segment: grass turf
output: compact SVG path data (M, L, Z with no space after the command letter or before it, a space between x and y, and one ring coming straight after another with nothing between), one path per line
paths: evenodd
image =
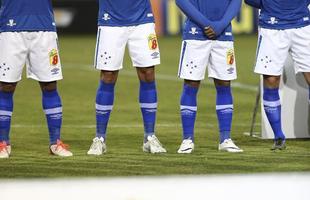
M92 36L64 36L60 38L61 55L65 80L59 82L59 90L62 97L64 110L64 117L62 133L62 139L71 146L74 156L70 158L58 158L48 154L48 133L42 108L39 87L35 81L24 79L19 83L14 99L15 103L11 132L12 154L11 159L0 159L0 178L53 177L74 177L155 175L234 173L275 172L310 171L310 149L309 140L291 140L287 141L288 149L282 152L273 152L269 150L273 141L244 136L243 132L249 131L256 92L252 89L234 88L235 110L233 124L232 136L236 143L246 151L241 154L230 154L217 151L218 139L217 123L215 111L215 90L211 82L205 81L200 90L198 102L198 112L195 131L196 147L195 152L191 155L178 155L176 151L181 141L181 129L179 113L179 99L182 87L182 81L176 79L181 41L179 37L172 37L160 38L162 64L156 68L159 104L157 122L157 135L169 152L163 155L151 155L142 152L143 126L138 101L138 80L127 54L116 88L116 100L109 124L107 141L108 154L98 157L87 156L86 153L90 145L95 132L95 122L94 101L98 83L99 73L92 68L93 57L95 44L95 35ZM255 54L256 36L238 36L235 43L238 69L238 78L237 82L249 86L255 87L258 82L258 76L251 71ZM259 122L254 130L261 131Z

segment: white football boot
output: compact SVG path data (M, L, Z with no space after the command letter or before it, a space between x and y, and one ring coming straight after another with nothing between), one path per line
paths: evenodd
M89 155L103 155L101 154L106 153L107 149L104 138L103 137L97 138L99 137L95 137L93 140L93 142L91 146L90 147L89 151L86 153Z
M181 144L179 149L178 149L177 153L184 154L189 154L193 152L194 148L194 142L190 139L185 139L181 142L183 143Z
M10 145L6 145L8 144L4 141L5 142L0 142L0 159L3 158L9 158L11 151L11 147Z
M159 141L158 138L154 135L150 136L147 136L147 140L148 141L144 142L143 147L143 151L149 153L154 153L152 154L159 153L165 153L167 152L165 148L164 149L162 145Z
M225 139L220 145L219 143L219 148L218 146L219 151L225 151L235 153L243 152L243 150L239 148L239 147L235 145L233 141L230 139Z
M68 157L73 156L72 151L71 153L68 149L69 146L68 145L63 143L61 140L57 140L57 143L53 145L50 146L50 152L53 156L54 155L62 157Z

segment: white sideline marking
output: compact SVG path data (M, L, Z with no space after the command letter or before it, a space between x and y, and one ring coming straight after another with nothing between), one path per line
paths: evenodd
M225 200L229 199L248 200L270 200L274 199L287 200L309 200L310 194L309 186L310 184L310 173L302 173L270 174L234 175L216 175L208 176L204 175L194 176L172 176L150 177L105 178L55 179L6 180L1 180L0 184L1 192L1 199L17 200L21 199L42 200L55 200L56 196L62 199L72 199L76 200L95 199L118 200L162 200L175 199L179 200L200 199Z
M258 90L258 86L251 85L245 84L239 82L233 81L232 83L232 87L234 88L246 90L255 92ZM81 64L75 63L66 63L62 65L66 67L63 68L79 68L86 71L95 71L97 70L93 68L92 65ZM183 82L183 80L179 78L177 78L177 75L175 76L168 75L164 74L156 73L156 79L159 80L172 81L179 82ZM136 77L137 75L135 71L125 70L127 69L123 69L120 71L120 75L132 76ZM214 85L212 81L208 79L204 79L206 80L202 81L202 84L211 85L213 86Z
M108 127L111 128L143 128L143 125L141 124L109 124ZM89 129L96 128L96 126L95 124L87 125L83 125L69 124L61 126L64 128L82 128ZM10 127L15 128L43 128L47 126L45 125L33 125L19 124L15 124ZM156 124L156 127L160 127L163 128L168 127L166 128L175 127L181 127L181 123L179 124ZM202 124L196 124L195 126L196 128L200 128L203 126L212 127L210 128L217 127L217 124L208 124L208 123L204 125ZM249 127L249 125L245 124L233 124L234 127ZM260 126L260 123L256 123L255 127L256 126Z

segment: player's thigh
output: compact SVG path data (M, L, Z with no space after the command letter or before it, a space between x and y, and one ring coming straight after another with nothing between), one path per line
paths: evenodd
M261 74L276 76L282 75L284 65L289 52L291 38L289 36L287 31L283 30L277 30L265 29L261 28L259 32L259 37L258 41L257 54L255 68L255 72Z
M234 43L231 41L213 41L213 44L211 52L210 60L210 64L208 68L208 74L209 78L213 78L221 80L233 80L237 78L237 73L235 57L234 48Z
M212 46L212 42L211 41L189 40L184 40L182 43L180 58L178 76L183 79L190 80L198 81L203 80L205 76L206 68L209 62L209 58Z
M133 66L138 67L147 67L154 66L160 64L160 55L158 42L155 31L155 24L153 23L148 23L146 24L139 25L131 28L133 28L128 41L129 53L132 60Z
M28 46L30 47L30 51L29 56L27 60L27 77L42 82L48 82L60 80L62 79L62 75L61 64L59 54L58 41L57 32L28 32L28 38L32 38L28 42Z
M13 82L17 82L21 79L22 71L26 61L27 53L28 53L24 38L23 37L23 33L15 32L2 32L4 33L0 33L0 81L3 82L7 82L11 83Z
M95 68L97 69L109 71L114 71L122 69L123 65L123 61L125 50L126 45L128 40L129 27L117 27L103 26L98 27L96 48L94 64Z
M295 71L296 73L301 72L310 72L310 24L309 26L302 28L292 30L292 35L293 33L292 40L291 54L295 64Z

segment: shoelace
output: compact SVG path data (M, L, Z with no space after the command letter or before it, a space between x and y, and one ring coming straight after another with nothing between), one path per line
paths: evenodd
M57 149L61 147L63 149L68 150L69 146L70 145L64 144L61 140L57 140L57 142L56 146L57 144L56 149Z
M4 142L0 142L0 151L7 150L7 145L5 141Z
M162 148L162 144L160 142L157 138L158 137L153 137L153 140L151 141L153 145L157 146L158 147Z
M91 146L91 149L98 149L100 146L102 142L99 140L95 140Z

